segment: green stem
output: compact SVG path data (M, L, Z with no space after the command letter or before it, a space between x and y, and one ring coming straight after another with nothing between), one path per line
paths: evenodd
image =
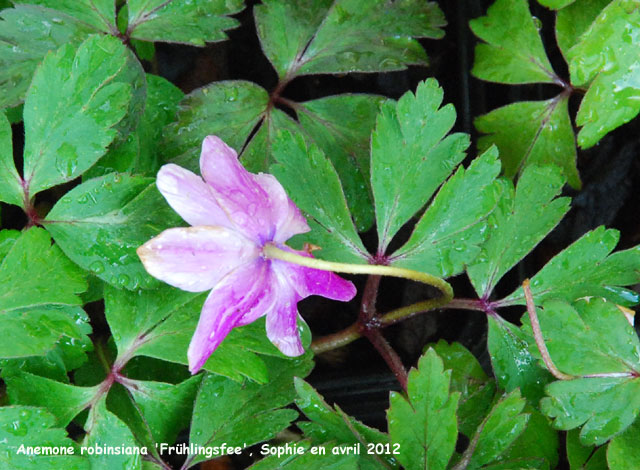
M272 244L266 244L263 248L263 254L270 259L277 259L291 263L320 270L352 274L363 274L387 276L402 278L418 282L432 286L438 289L442 292L442 299L446 299L446 304L453 299L453 291L451 286L447 282L442 279L432 275L408 269L390 266L363 264L356 264L332 262L304 256L288 251L283 250Z

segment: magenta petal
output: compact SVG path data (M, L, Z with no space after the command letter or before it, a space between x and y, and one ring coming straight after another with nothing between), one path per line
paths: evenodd
M240 267L227 275L216 285L207 298L204 304L197 327L188 349L189 370L194 373L201 369L203 365L228 334L234 328L245 313L258 309L263 304L262 300L265 295L265 279L267 268L267 263L259 259Z
M189 224L193 226L204 225L218 225L232 228L233 226L227 215L218 204L214 193L206 182L199 176L174 164L165 165L159 170L156 183L159 190L173 209Z
M284 189L273 175L261 173L254 176L255 181L261 186L268 195L271 202L271 218L275 225L275 234L271 241L278 243L283 243L294 235L302 233L308 232L310 229L303 215L291 199L287 195Z
M259 257L259 249L255 244L238 233L223 227L201 227L193 227L168 229L138 248L137 252L149 274L171 285L190 292L198 292L211 289L228 273L237 267Z
M319 295L330 299L342 301L349 301L356 295L357 290L353 283L344 279L332 272L319 270L289 263L278 260L273 260L272 265L279 278L287 281L290 287L295 290L301 300L311 295ZM308 253L289 249L291 251L303 256L311 257Z
M277 302L273 309L267 313L266 322L266 328L267 336L272 343L284 354L288 356L298 356L304 354L304 349L301 342L297 326L297 298L293 292L287 294L286 290L286 286L279 286L280 294Z

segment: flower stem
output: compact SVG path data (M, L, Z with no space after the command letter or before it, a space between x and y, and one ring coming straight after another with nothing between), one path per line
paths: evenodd
M363 264L356 264L332 262L304 256L288 251L283 250L272 244L266 244L263 248L263 254L268 258L273 259L277 259L295 264L320 270L352 274L363 274L387 276L403 278L432 286L440 290L442 294L441 299L446 299L445 304L453 299L453 291L451 286L447 282L442 279L432 275L408 269L390 266Z
M529 279L525 279L522 285L526 301L527 308L533 331L536 344L546 366L553 376L560 380L570 380L576 378L574 377L563 373L556 367L551 358L543 337L538 317L530 288L530 284Z

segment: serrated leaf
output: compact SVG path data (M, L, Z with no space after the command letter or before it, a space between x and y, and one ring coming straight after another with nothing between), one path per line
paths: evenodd
M380 0L372 0L365 2L358 0L305 0L291 3L284 0L270 0L255 8L255 19L262 47L281 78L290 79L296 75L327 73L370 72L401 70L412 64L427 64L426 54L414 37L441 38L444 33L440 28L446 24L444 16L436 3L412 0L390 3Z
M134 250L167 227L180 225L180 219L164 201L151 178L112 173L83 183L73 189L57 202L43 223L58 244L71 260L109 284L134 290L140 286L147 288L159 285L157 281L147 274Z
M301 133L293 134L287 130L278 135L272 145L272 152L277 163L271 166L271 171L278 179L297 206L309 216L312 232L303 236L323 249L318 252L319 257L329 257L346 262L361 263L367 262L368 255L357 233L351 217L337 172L321 150L314 144L307 145Z
M116 16L116 4L111 0L20 0L20 4L29 4L36 5L59 11L73 17L83 23L92 27L97 31L114 34L117 33L115 22Z
M460 399L457 414L459 426L459 431L467 436L471 437L486 415L491 405L496 388L495 382L488 377L475 357L463 346L459 343L453 343L449 345L446 341L441 340L436 344L432 346L436 352L443 359L443 366L445 370L451 370L451 389L456 392L460 392Z
M22 207L24 203L24 195L22 187L22 179L16 169L14 161L11 126L4 112L0 111L0 202L4 202Z
M561 168L569 184L573 187L579 189L581 185L580 179L576 166L577 159L574 134L568 111L568 95L561 94L549 100L541 101L516 102L497 109L477 118L474 123L479 132L487 134L479 139L478 146L482 150L494 144L498 146L506 177L514 178L530 165L556 165Z
M441 277L449 277L462 272L467 265L473 261L480 251L480 245L484 242L487 229L486 219L496 206L503 186L495 181L500 169L497 151L494 147L472 162L466 170L460 167L441 188L417 224L408 242L391 256L391 264L425 272Z
M72 180L86 171L106 152L106 147L115 139L120 125L131 126L139 116L130 105L137 109L140 96L144 97L146 87L141 67L135 58L117 38L94 36L83 42L76 52L71 46L64 46L55 54L48 55L37 71L27 94L24 111L25 133L24 165L25 193L30 197L45 189Z
M295 403L310 421L300 421L296 424L303 432L306 438L310 438L313 444L324 444L352 446L359 443L362 447L358 459L357 468L368 469L379 469L398 468L394 458L391 454L376 455L365 452L365 446L369 443L376 443L389 444L388 436L373 428L368 427L355 419L346 415L338 406L335 410L327 404L312 386L300 379L295 378L295 385L298 396Z
M0 440L3 444L3 448L0 452L0 466L6 470L52 470L62 468L69 470L89 470L89 463L78 455L42 455L36 457L17 452L22 447L53 447L70 449L77 454L78 450L73 440L67 437L64 429L56 427L54 417L44 410L36 408L21 406L6 406L0 408Z
M580 442L578 430L573 430L566 433L566 451L571 470L609 470L606 460L606 447L602 447L595 449L591 446L583 446Z
M288 426L297 415L296 411L281 408L293 401L295 394L293 383L294 376L303 377L309 373L312 367L311 358L307 355L299 358L291 359L266 358L270 375L270 381L264 385L248 382L242 384L220 376L209 374L204 377L195 403L189 438L189 443L209 447L215 447L224 443L228 446L237 447L244 447L269 439ZM204 459L204 455L198 455L188 460L187 468ZM215 399L216 407L210 406Z
M89 170L84 175L84 179L88 179L113 172L126 172L138 174L155 176L160 166L160 147L162 132L162 128L174 120L177 112L178 104L185 94L164 78L154 75L146 74L147 94L145 108L135 131L131 133L125 141L118 145L112 146L104 156Z
M82 443L92 470L117 468L131 470L140 470L142 463L142 458L140 452L136 452L137 443L129 428L116 416L107 410L105 399L101 398L92 408L85 424L86 435ZM123 452L117 454L102 452L88 453L86 448L105 448L128 448L130 452Z
M142 355L180 364L187 364L187 348L195 330L206 295L185 292L166 286L152 291L128 292L112 288L105 289L106 316L118 349L118 358L129 358ZM264 332L264 324L255 323L242 328L235 328L204 365L204 369L239 381L245 376L259 382L267 382L268 375L264 362L254 352L267 353L272 350L265 346L261 348L259 343L269 343ZM254 331L259 330L262 326L262 334L260 341L256 340ZM131 307L135 306L136 316L131 318Z
M607 448L607 461L610 470L625 470L631 468L640 468L640 450L637 444L640 442L640 420L636 420L634 424L621 434L611 440Z
M270 98L263 88L250 82L237 80L216 82L205 87L195 90L185 97L179 106L177 121L168 125L164 131L163 154L167 160L179 158L180 164L196 172L199 167L198 163L203 138L209 135L216 135L237 151L241 150L251 132L264 116Z
M348 205L358 231L363 232L371 228L374 220L373 199L370 184L370 136L375 124L376 116L384 97L373 95L344 94L300 103L295 109L301 126L313 139L329 158L340 177Z
M190 44L203 47L207 42L214 42L223 40L227 38L224 31L238 26L237 20L227 17L244 9L243 0L203 0L196 2L189 0L128 0L128 20L127 35L135 39L153 42L157 41Z
M34 71L48 51L55 50L66 44L77 45L90 34L96 31L88 25L84 24L72 17L60 12L30 5L18 5L13 8L4 9L0 13L0 22L2 26L0 30L0 108L15 106L21 103L28 88Z
M580 37L589 27L604 7L611 3L611 0L576 0L568 6L557 12L556 19L556 37L558 45L564 57L567 58L569 50L578 42Z
M447 136L455 121L456 113L451 104L441 107L444 92L433 78L419 84L415 94L408 92L396 103L385 102L378 117L371 144L371 180L374 197L379 243L379 253L384 253L390 241L400 228L422 207L465 156L464 152L469 144L468 136L460 133Z
M497 283L512 267L532 250L560 221L569 208L569 198L556 198L565 182L555 167L545 167L529 166L523 172L518 182L515 192L510 182L505 182L502 196L496 209L489 218L489 232L487 241L483 245L481 254L467 270L470 279L479 296L487 298Z
M387 413L391 442L401 444L401 453L396 457L405 468L415 469L422 468L432 470L445 469L455 449L457 433L456 411L460 395L449 391L451 376L451 371L444 371L442 361L433 349L429 349L419 360L418 368L410 371L407 391L408 399L392 391L390 395L390 407Z
M14 404L42 407L55 416L57 424L63 427L67 426L71 420L90 404L91 400L99 393L99 386L89 387L80 387L59 382L25 372L15 375L4 375L3 379L7 385L7 392L10 402Z
M638 303L639 297L636 292L623 288L640 282L640 246L611 254L619 239L619 231L611 229L607 230L603 226L589 232L553 258L531 279L531 291L536 303L540 303L549 298L559 298L571 302L581 297L590 296L603 297L617 304L629 306ZM523 290L520 288L505 299L505 304L525 304Z
M578 142L581 147L586 148L593 146L607 133L634 118L640 110L640 71L637 54L640 31L640 3L636 0L616 0L604 8L592 24L581 37L579 42L567 52L572 84L578 86L589 84L589 88L582 101L576 119L576 124L583 127L578 134Z
M467 469L472 470L480 469L498 459L523 432L530 416L522 413L526 402L520 395L519 389L514 391L502 397L493 407L488 415L478 429L471 442L470 447L465 453L472 452Z
M531 348L535 348L534 339L514 325L507 322L499 316L488 316L488 347L495 376L498 383L503 389L509 392L519 388L524 396L535 404L543 395L543 386L552 379L552 375L539 365L537 360L530 353Z
M487 10L487 15L470 21L470 26L475 35L486 42L476 46L475 53L475 59L472 74L478 78L495 82L511 84L534 83L554 83L554 72L545 52L538 30L529 10L528 0L498 0Z

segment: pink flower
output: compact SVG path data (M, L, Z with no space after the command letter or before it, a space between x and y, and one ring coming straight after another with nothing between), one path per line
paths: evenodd
M277 180L271 174L250 174L238 161L236 152L215 135L204 139L200 161L201 177L174 164L163 165L157 176L157 187L170 205L192 227L168 229L139 248L137 252L148 272L162 281L186 291L198 292L212 289L204 304L198 324L188 350L189 369L193 374L199 370L232 328L248 324L265 315L267 337L284 355L297 356L304 352L297 328L297 302L311 295L321 295L335 300L348 301L357 293L354 285L331 272L317 270L265 257L263 248L267 243L291 251L284 243L293 235L310 231L305 219ZM308 253L296 252L309 257Z

